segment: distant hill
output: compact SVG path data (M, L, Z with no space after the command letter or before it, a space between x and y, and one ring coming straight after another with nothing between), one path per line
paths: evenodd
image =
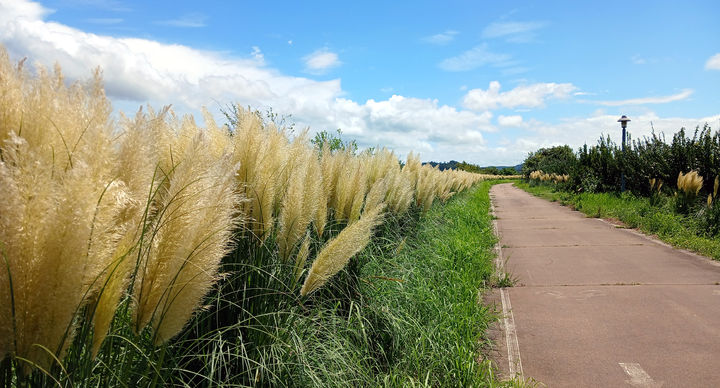
M448 162L437 162L431 161L422 164L428 164L434 167L437 166L441 171L449 169L460 170L481 173L499 175L512 175L520 173L522 168L522 163L514 166L486 166L482 167L469 163L452 160Z

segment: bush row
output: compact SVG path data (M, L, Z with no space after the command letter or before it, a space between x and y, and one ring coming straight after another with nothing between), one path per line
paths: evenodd
M619 192L621 188L621 175L625 176L626 190L638 196L650 197L652 203L661 203L666 196L676 212L697 217L709 235L717 235L720 231L720 206L716 202L720 172L720 132L712 130L706 123L703 127L698 127L690 134L682 127L668 142L663 134L653 134L638 140L629 140L625 151L608 137L601 137L595 146L584 145L575 153L568 145L541 149L528 155L523 166L523 176L533 184L553 182L559 189L578 193ZM564 179L556 179L562 176L570 176Z

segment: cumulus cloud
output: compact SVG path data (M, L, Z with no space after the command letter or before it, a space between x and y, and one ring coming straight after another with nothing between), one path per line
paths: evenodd
M0 17L0 20L7 21L12 20L16 20L19 22L30 22L39 20L53 12L36 2L26 1L0 0L0 8L3 12Z
M484 141L481 131L490 132L496 129L491 125L492 113L477 114L467 111L461 111L446 105L440 105L437 100L414 98L393 95L388 100L376 101L371 99L362 104L340 97L325 118L317 118L318 123L325 120L326 125L335 124L345 132L367 145L389 145L394 147L432 151L437 143L460 144L471 141L481 145Z
M50 11L37 3L24 0L0 0L0 43L6 47L15 61L24 58L49 66L58 61L68 79L86 79L95 67L102 66L107 92L114 104L136 109L140 104L150 103L156 107L172 103L178 113L194 113L203 105L217 112L217 106L234 102L263 110L272 107L275 113L290 114L299 129L309 125L312 131L341 129L362 146L388 146L403 156L412 150L421 152L423 160L465 160L481 164L517 164L538 147L567 143L576 148L585 142L592 143L603 133L619 134L617 115L611 116L601 112L589 118L577 117L555 123L533 121L530 113L520 116L495 116L487 110L497 107L539 107L549 98L564 98L577 89L571 84L532 84L501 92L499 83L493 84L486 90L474 89L467 92L465 105L478 111L456 108L432 99L394 95L386 99L355 101L348 99L339 79L324 81L284 74L267 64L260 47L252 47L241 55L204 51L177 44L167 44L145 39L125 38L94 34L45 20ZM631 118L630 130L635 138L650 132L650 120L656 129L671 133L683 126L690 127L709 121L714 128L720 124L720 115L702 119L662 118L650 114ZM499 146L494 143L494 138L510 134L515 137Z
M327 48L322 48L304 57L303 60L305 63L306 71L316 74L321 74L332 68L337 67L341 65L338 55Z
M272 107L274 112L292 115L292 120L301 128L307 126L313 131L341 129L364 146L389 146L403 156L412 150L423 152L424 158L440 160L451 155L450 150L457 145L468 148L481 146L485 141L483 133L495 130L491 122L492 114L460 110L433 99L423 99L395 95L385 100L370 100L359 102L344 98L340 80L318 81L310 78L290 76L268 66L259 47L254 47L246 55L236 56L144 39L115 37L89 33L44 19L50 12L37 3L23 0L11 1L0 0L0 41L16 60L24 57L47 66L59 63L68 79L86 79L98 65L103 69L106 91L116 105L129 106L135 109L141 104L150 103L156 107L172 103L179 113L195 113L203 105L217 112L218 106L233 102L263 110ZM331 55L316 57L310 63L316 68L328 67L339 60ZM321 49L320 54L334 54Z
M532 108L544 106L546 99L553 98L566 98L578 88L570 83L539 83L519 86L506 92L500 92L501 84L497 81L491 81L487 90L479 89L475 89L469 90L463 99L463 106L468 109L479 111L496 109L500 107L509 108L523 107Z
M710 70L720 70L720 53L714 55L708 59L705 65L705 69Z
M518 115L514 115L508 116L500 115L498 118L498 123L500 126L509 127L519 127L523 125L523 120L522 116Z
M455 39L455 36L460 32L452 30L447 30L447 31L437 34L423 38L422 40L427 43L438 45L444 45L450 43Z
M657 104L661 104L687 99L693 93L693 89L685 89L678 93L667 96L647 97L614 101L601 101L595 102L601 105L608 106L617 106L636 105Z
M503 66L511 65L511 56L507 54L495 53L490 51L487 44L482 44L453 57L447 58L440 62L438 66L443 70L456 72L472 70L486 65Z

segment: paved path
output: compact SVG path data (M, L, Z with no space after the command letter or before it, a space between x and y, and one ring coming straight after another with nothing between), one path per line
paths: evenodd
M516 286L501 291L511 306L510 329L514 319L515 333L511 330L500 338L511 340L510 358L517 359L513 368L551 387L720 387L720 264L699 256L674 249L631 230L621 229L598 219L586 218L583 214L533 196L509 184L495 185L491 191L506 269L518 279Z

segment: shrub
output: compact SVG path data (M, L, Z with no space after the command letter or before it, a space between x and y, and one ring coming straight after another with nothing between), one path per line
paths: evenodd
M718 188L720 184L720 177L716 177L714 181L712 193L708 194L706 205L700 212L701 225L709 236L717 236L720 232L720 206L717 202Z

